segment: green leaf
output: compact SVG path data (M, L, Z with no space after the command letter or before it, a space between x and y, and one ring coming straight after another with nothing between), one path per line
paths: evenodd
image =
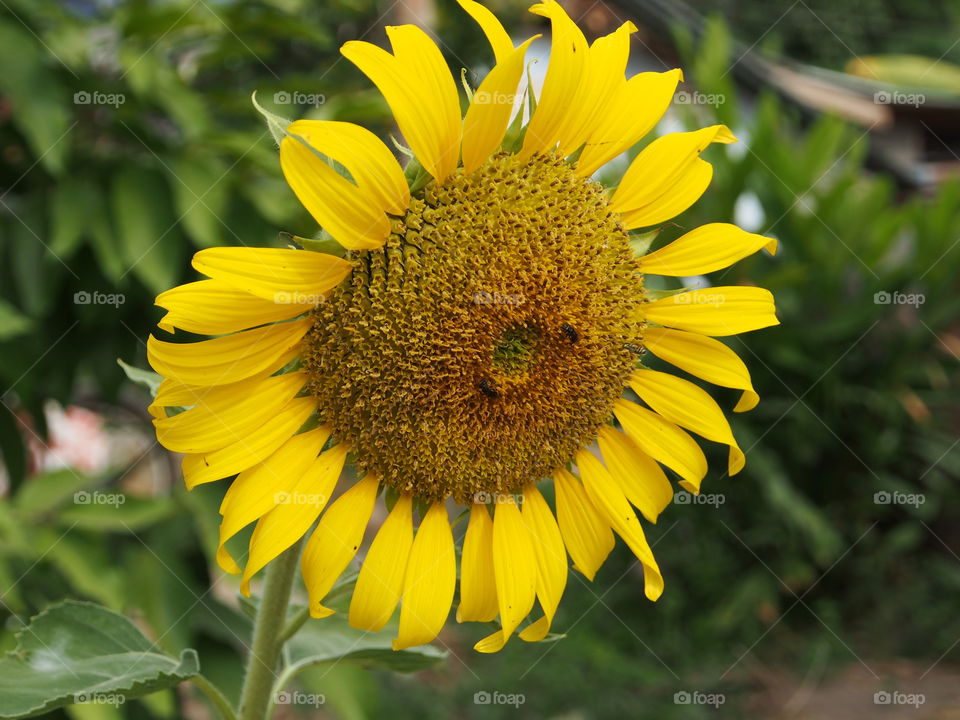
M63 510L58 517L59 523L100 532L131 532L153 525L173 515L175 510L173 501L169 498L139 498L112 490L80 491L74 505Z
M70 259L79 246L88 228L92 226L91 209L96 206L96 189L88 180L76 179L69 179L57 185L52 193L50 210L51 226L50 251L64 262Z
M391 621L381 632L373 633L349 627L345 613L338 613L322 620L310 620L288 643L288 653L291 663L288 673L292 675L310 666L327 663L345 663L400 672L413 672L434 666L444 661L449 653L429 644L400 651L392 650L392 640L397 634L398 620Z
M24 334L28 332L32 326L32 322L29 318L18 311L15 307L4 300L0 299L0 341L8 340Z
M150 392L152 397L155 397L160 384L163 380L163 377L154 372L135 367L126 363L122 359L117 359L118 365L122 368L128 379L135 383L146 387Z
M224 224L221 219L225 214L229 195L229 185L225 179L228 169L218 158L207 155L199 155L195 152L186 152L172 163L170 183L173 193L176 212L185 231L196 246L202 248L222 244Z
M282 140L288 135L287 129L292 122L288 119L278 115L266 109L257 100L255 91L251 96L252 103L257 111L262 115L273 138L278 147Z
M50 69L48 53L25 28L12 22L0 22L0 66L4 69L0 76L0 92L9 104L13 122L26 139L33 153L47 170L55 174L61 172L70 144L70 115L68 108L71 96L58 81L57 75Z
M120 704L129 699L174 686L200 673L197 653L191 649L185 650L178 659L159 652L128 618L91 603L67 601L51 607L32 619L29 626L17 633L18 648L0 660L0 718L7 719L34 716L65 705L93 700Z
M73 470L64 469L33 477L25 481L14 498L14 506L19 512L29 516L39 515L60 506L72 498L76 499L77 493L92 484L95 479Z
M117 237L121 239L121 252L126 262L128 271L135 275L152 291L158 294L175 284L181 262L181 251L179 247L179 232L175 230L175 221L168 200L168 190L162 177L157 173L145 168L131 166L123 169L114 176L111 188L112 214Z

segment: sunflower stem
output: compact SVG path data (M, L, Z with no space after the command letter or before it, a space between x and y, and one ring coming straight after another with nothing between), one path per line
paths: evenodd
M242 692L238 720L266 720L278 663L285 638L284 627L302 540L276 558L268 565L265 582L254 625L253 643L249 657Z
M236 720L236 714L228 699L224 695L209 679L202 675L197 675L190 679L197 688L203 692L218 711L223 720Z

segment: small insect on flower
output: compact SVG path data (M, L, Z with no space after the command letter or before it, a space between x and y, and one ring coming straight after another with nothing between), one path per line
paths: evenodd
M670 134L645 144L612 192L593 179L598 168L628 151L656 126L676 92L680 70L625 75L634 25L629 22L591 44L556 1L544 0L530 9L551 22L553 45L545 81L524 128L508 129L532 38L516 46L490 10L473 0L456 0L488 36L495 62L462 112L459 90L442 52L426 32L412 24L386 28L392 51L363 41L347 41L341 52L379 87L418 166L406 175L392 149L370 131L344 121L298 120L283 128L279 164L291 189L323 230L349 253L286 248L212 247L197 252L192 265L207 278L166 291L156 300L167 312L159 326L213 338L194 343L149 339L148 356L163 378L151 410L160 444L182 454L187 487L236 476L225 495L217 561L226 572L242 574L242 593L261 569L313 529L300 561L312 616L323 619L336 611L323 603L357 553L380 497L393 497L387 517L366 549L350 603L348 623L365 631L379 632L398 612L397 651L434 641L458 596L457 621L500 624L474 648L495 653L515 635L531 643L548 637L571 567L591 581L621 536L642 564L645 596L656 601L665 584L640 520L654 522L674 498L673 480L695 494L709 469L703 452L688 432L729 446L727 472L733 476L746 462L723 411L703 388L668 372L637 366L643 350L701 380L743 391L735 411L751 410L759 400L742 359L717 338L777 325L772 294L747 284L681 292L647 290L646 276L689 277L719 270L777 242L722 222L704 225L643 256L629 234L658 228L700 199L712 176L708 146L737 140L724 125ZM462 551L457 553L447 507L454 502L470 509ZM235 560L227 543L254 522L244 567ZM284 494L323 498L315 506L271 501ZM478 288L506 289L467 304ZM332 169L329 159L345 167L349 178ZM340 476L349 458L358 470ZM168 417L165 407L191 407Z
M484 377L478 382L478 387L488 398L498 398L500 394L495 385L495 383L491 378Z

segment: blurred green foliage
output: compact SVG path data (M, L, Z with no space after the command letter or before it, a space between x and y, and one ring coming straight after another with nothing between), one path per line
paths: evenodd
M960 6L935 0L916 0L906 3L895 0L857 0L853 2L836 2L832 0L774 0L763 3L761 12L756 4L728 0L687 0L687 4L704 14L719 13L746 47L756 43L767 51L784 54L791 59L841 70L851 57L881 54L913 54L960 63L960 47L954 44L960 29Z
M554 627L569 637L537 647L514 641L496 658L470 652L483 628L447 629L442 639L460 655L440 669L403 677L345 666L313 669L300 678L304 689L327 694L327 710L342 718L378 717L387 707L393 717L537 717L580 713L585 717L741 717L763 663L794 672L901 656L936 661L960 635L960 622L949 600L960 586L960 565L945 547L956 545L960 453L956 452L960 302L957 284L960 184L947 184L930 197L900 197L892 179L864 171L867 134L827 116L806 127L772 96L743 103L727 75L732 39L715 21L702 41L679 37L691 88L724 98L722 104L679 107L685 126L727 122L743 142L706 151L716 177L702 201L663 230L658 245L703 222L734 220L751 201L758 212L757 230L780 238L777 258L758 255L710 278L715 284L753 283L774 290L782 325L732 342L751 368L762 402L757 410L732 420L749 461L741 476L709 476L703 492L724 494L723 505L673 505L649 534L666 579L667 592L656 606L644 601L634 558L620 546L592 585L573 572ZM306 234L314 228L280 178L271 142L248 101L251 91L281 114L351 119L388 131L386 109L366 82L335 54L340 41L361 35L378 17L372 2L275 2L60 4L11 1L0 15L0 182L0 373L5 405L38 413L45 397L115 399L123 377L115 357L143 363L143 342L158 314L151 306L154 294L192 276L187 261L193 249L219 243L270 244L281 229ZM229 606L212 562L221 487L170 488L109 513L71 502L74 492L116 491L119 475L92 478L60 473L31 479L0 505L0 585L10 626L62 597L86 598L137 616L167 652L198 648L206 675L235 695L241 671L235 654L249 631L247 617ZM181 698L166 692L103 717L179 717ZM17 480L24 466L12 417L2 410L4 463ZM725 692L728 702L720 710L675 704L675 691ZM492 690L526 695L523 707L475 705L473 693ZM282 92L326 95L318 109L269 102ZM120 306L74 304L77 292L124 293ZM877 504L875 492L922 493L922 505ZM75 104L74 93L123 94L122 105ZM489 62L488 50L452 42L466 62ZM894 292L923 295L920 305L884 303ZM463 34L464 20L442 10L452 32ZM722 448L711 448L711 468L724 467ZM735 394L719 392L723 407L733 407Z

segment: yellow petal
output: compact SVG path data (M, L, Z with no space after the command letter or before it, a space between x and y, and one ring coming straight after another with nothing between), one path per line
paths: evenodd
M296 317L312 308L314 304L279 304L256 297L239 289L234 285L218 280L201 280L176 287L163 293L156 298L155 304L169 311L158 324L162 329L172 332L176 328L202 335L221 335Z
M624 81L624 74L629 53L630 37L638 28L630 21L624 23L614 32L596 39L587 52L586 67L576 95L558 132L560 154L566 156L580 148L593 133L610 111L611 105Z
M246 439L259 431L263 424L282 410L304 385L306 377L302 372L264 378L254 378L225 386L230 393L216 392L219 388L210 391L192 408L171 417L154 420L158 442L173 452L194 453L208 453Z
M361 543L372 513L379 487L379 476L368 474L342 495L327 509L306 545L301 560L301 570L309 597L309 609L312 617L321 618L331 616L335 611L322 605L323 600L355 555Z
M228 384L261 374L274 372L290 362L299 353L299 342L313 324L311 318L270 325L260 328L194 343L171 343L158 340L151 335L148 339L147 348L148 361L157 373L189 385L203 386Z
M460 602L457 612L457 622L471 621L486 622L493 621L498 612L498 606L493 561L493 521L485 504L475 502L471 507L469 521L462 548L460 579Z
M707 471L707 462L703 452L694 440L684 431L655 413L634 403L621 399L614 404L613 411L627 435L631 437L643 451L659 462L671 468L682 477L681 486L695 493L699 492L699 486Z
M523 491L522 517L525 523L530 537L537 568L536 594L545 616L531 624L520 633L521 639L531 642L537 642L543 639L549 631L555 614L566 585L568 571L567 566L567 555L562 536L552 511L547 503L534 484L528 484Z
M598 123L591 133L576 165L576 172L582 176L589 176L606 163L632 147L655 126L667 109L683 76L679 68L665 72L647 72L638 74L627 80L620 80L607 112L598 119Z
M611 200L611 209L621 214L624 225L628 229L653 225L670 219L694 203L705 190L712 176L712 167L700 158L700 153L712 142L729 143L737 140L724 125L718 125L691 132L675 133L658 138L640 152L631 164Z
M599 460L587 450L581 450L574 458L579 469L585 490L600 514L604 517L627 544L643 565L645 584L645 593L648 599L656 601L663 592L663 579L653 554L646 540L640 523L622 491Z
M341 164L347 169L368 203L393 215L402 215L409 207L410 191L402 169L391 151L375 134L363 127L352 123L334 121L300 120L291 124L287 129L287 133L300 137L314 149Z
M530 43L539 36L535 36L510 53L492 69L475 93L464 120L462 154L464 171L468 173L477 169L499 148L507 129L513 108L519 81L523 71L525 53Z
M444 59L436 45L421 29L411 25L386 28L393 51L392 55L370 43L357 41L347 42L342 48L342 54L359 68L379 88L390 108L405 139L425 169L438 181L443 180L456 169L460 150L461 117L457 87Z
M203 454L191 454L184 456L181 467L187 489L233 475L251 467L267 458L285 442L292 437L316 409L316 400L312 397L295 398L251 436L212 452Z
M456 563L454 542L444 503L440 500L432 505L422 520L412 544L404 578L398 635L393 642L393 650L399 650L431 642L442 628L450 611L456 585Z
M497 652L504 646L516 628L531 611L536 597L537 579L537 567L535 553L530 535L512 496L498 497L494 517L493 540L493 560L500 615L501 629L475 644L474 649L483 653Z
M732 224L724 223L712 223L697 228L685 234L668 245L639 259L643 273L670 276L690 276L704 274L725 268L765 247L772 254L776 253L777 241L757 234L749 233Z
M573 561L573 566L591 581L613 548L615 542L609 524L599 515L580 482L565 470L559 468L554 475L555 482L558 524L567 550Z
M281 169L288 184L298 199L318 224L343 246L353 250L378 248L385 242L390 232L390 220L386 214L387 203L366 186L359 186L342 176L311 148L307 141L296 137L286 136L280 143ZM298 130L316 138L317 133L300 125ZM323 291L315 290L315 294Z
M195 269L213 279L222 281L255 296L279 305L304 305L315 306L324 300L324 294L340 283L350 272L353 265L348 261L330 254L283 248L217 247L201 250L194 255L192 264Z
M289 492L278 496L278 503L269 513L260 518L250 541L249 557L244 570L241 586L241 593L249 594L249 580L264 566L303 537L328 503L343 469L349 447L342 442L328 450L315 459L303 474L292 486Z
M511 54L514 48L510 37L492 11L474 0L457 0L459 4L480 26L488 40L495 55L496 62L500 63Z
M754 287L734 286L718 286L674 294L642 306L641 313L648 322L711 336L727 336L751 331L780 324L775 313L774 296L766 289Z
M599 431L598 444L607 468L629 501L651 522L655 523L659 515L671 502L674 494L670 483L660 466L648 455L642 451L630 437L605 424Z
M381 630L391 617L400 598L413 538L412 497L403 494L397 501L372 543L361 568L353 594L349 611L349 624L356 628L373 632Z
M220 513L223 517L220 527L217 561L226 572L235 573L241 571L225 548L226 542L242 529L272 510L285 493L289 491L318 455L329 435L329 428L321 427L293 437L261 463L241 473L231 484L225 495L220 507Z
M629 385L647 405L664 418L707 439L728 445L730 449L728 471L731 476L739 472L745 464L745 458L733 435L728 422L719 406L703 389L681 378L662 372L646 369L635 371L629 380Z
M559 132L569 113L582 111L574 109L573 105L582 79L586 73L587 42L582 33L559 4L551 0L531 6L530 12L549 18L551 22L552 36L550 59L541 94L535 111L526 128L522 150L519 155L522 160L536 152L544 152L554 147L560 139Z
M759 401L759 395L754 391L748 369L735 352L719 341L699 334L665 328L649 327L645 330L644 346L656 356L695 376L719 386L744 390L741 399L733 411L741 412L753 409Z

